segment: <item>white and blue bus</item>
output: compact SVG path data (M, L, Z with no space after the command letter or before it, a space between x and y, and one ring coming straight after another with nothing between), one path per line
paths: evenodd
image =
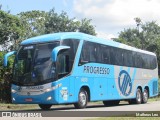
M77 32L64 32L60 33L49 34L31 38L23 41L21 43L18 51L13 51L6 54L4 58L4 66L7 66L7 61L9 56L15 54L15 60L13 70L13 79L11 87L12 97L12 102L16 104L39 104L41 109L50 109L52 105L59 104L74 104L75 108L86 108L88 101L103 101L104 105L117 105L122 100L126 100L131 104L135 103L136 104L146 103L149 97L153 97L158 95L158 68L156 55L154 53L142 50L123 44L110 40L101 39L94 36L89 35Z

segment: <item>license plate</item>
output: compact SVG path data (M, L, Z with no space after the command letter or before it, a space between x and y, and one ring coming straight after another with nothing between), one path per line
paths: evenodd
M32 98L26 98L25 101L28 102L32 102L33 101Z

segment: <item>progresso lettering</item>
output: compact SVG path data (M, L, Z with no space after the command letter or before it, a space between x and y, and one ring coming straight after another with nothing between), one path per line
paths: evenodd
M83 70L84 73L97 74L109 74L110 73L110 69L105 67L98 67L88 66L84 66L84 72Z

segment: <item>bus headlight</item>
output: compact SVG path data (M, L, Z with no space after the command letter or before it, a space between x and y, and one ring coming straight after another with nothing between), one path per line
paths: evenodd
M11 89L12 94L13 93L16 93L17 91L13 89Z
M49 88L45 90L45 92L49 92L53 89L51 88Z
M47 99L47 101L50 101L52 98L50 95Z
M49 92L58 88L62 86L62 84L59 84L50 88L45 89L44 92Z
M13 101L15 101L15 98L12 98Z

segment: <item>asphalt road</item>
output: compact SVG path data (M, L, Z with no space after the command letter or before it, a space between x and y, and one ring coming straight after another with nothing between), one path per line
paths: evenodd
M54 106L49 110L42 110L38 108L33 110L16 110L12 111L12 114L16 115L20 115L19 113L22 113L21 114L25 113L30 115L39 114L42 116L44 116L41 118L37 118L35 119L40 120L44 117L45 117L49 118L50 117L54 117L54 119L63 120L65 119L70 120L84 120L89 118L102 117L113 117L111 116L120 117L126 117L124 116L131 117L160 117L160 101L156 101L152 102L148 102L147 104L142 104L136 105L138 104L130 105L126 102L121 102L120 105L116 106L110 106L106 107L102 104L99 104L91 103L84 109L75 109L73 105L61 106ZM16 116L16 119L22 117L18 117ZM14 113L17 113L19 114L16 114ZM31 116L32 118L34 117L32 116ZM6 118L4 119L6 120Z
M72 116L77 117L104 117L121 116L132 116L151 117L160 117L160 101L156 101L152 102L149 102L145 104L138 104L129 105L128 102L121 102L120 105L116 106L109 106L107 107L102 104L98 105L94 104L90 105L88 105L88 107L84 109L76 109L73 107L67 107L53 108L49 111L43 111L44 113L49 115L51 114L47 112L51 112L52 116L53 114L53 110L54 112L56 111L55 115L58 115L63 116L63 115L68 117Z

